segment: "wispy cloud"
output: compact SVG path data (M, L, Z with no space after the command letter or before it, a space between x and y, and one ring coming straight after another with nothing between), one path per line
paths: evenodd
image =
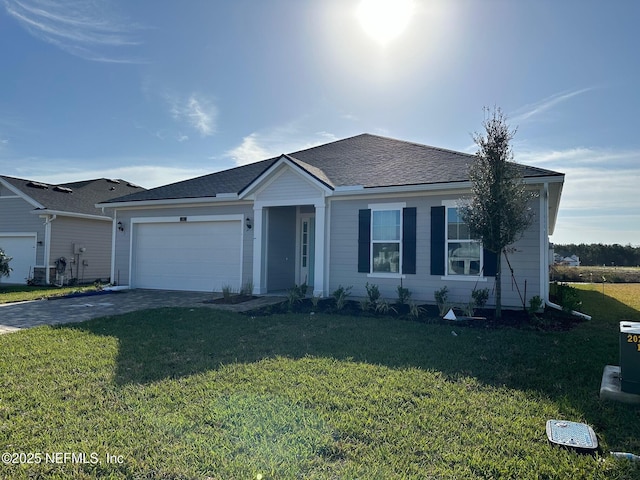
M267 145L268 142L259 134L254 132L244 137L241 144L227 152L225 156L232 158L237 165L243 165L266 159L277 154L273 148L273 146Z
M637 208L637 191L640 178L640 150L628 150L620 151L580 147L561 150L530 151L517 153L515 160L522 163L565 173L565 180L554 242L563 243L582 241L588 243L595 242L640 244L640 215Z
M539 166L546 168L579 168L602 169L615 174L615 170L628 169L635 169L640 175L640 150L621 150L579 147L565 149L533 150L517 150L515 160L521 163Z
M140 29L117 19L113 12L104 11L105 4L86 0L65 1L49 0L3 0L6 12L32 35L71 54L84 59L93 61L119 63L144 63L141 59L132 58L129 51L123 49L141 44L133 38L133 32Z
M514 122L521 122L532 118L539 115L544 112L549 110L557 105L566 101L572 98L593 90L594 86L571 91L565 91L554 94L536 103L526 105L516 110L512 116L511 121Z
M296 121L286 125L252 133L244 137L240 145L226 152L225 156L234 160L237 165L243 165L270 158L283 153L290 153L337 140L336 136L331 133L323 131L309 134L300 132Z
M170 110L174 119L178 121L185 122L197 131L203 136L212 136L216 131L216 123L218 112L217 108L212 99L197 93L193 93L186 97L182 97L175 95L164 95L170 106ZM189 139L181 135L180 137L184 140Z

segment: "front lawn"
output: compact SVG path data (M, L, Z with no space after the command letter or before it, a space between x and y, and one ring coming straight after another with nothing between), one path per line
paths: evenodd
M640 320L637 290L629 296L607 284L604 297L600 290L582 290L583 310L595 318L568 331L544 331L419 323L405 320L317 314L293 314L253 317L206 309L162 309L99 319L80 324L33 329L0 336L0 451L23 464L0 464L0 478L83 478L254 479L414 478L463 479L483 478L612 479L640 478L639 465L608 457L609 450L640 452L640 408L599 401L598 394L603 366L618 363L618 321L622 318ZM583 455L548 445L544 422L557 418L590 423L598 435L602 451L596 455Z
M75 293L83 292L96 291L96 285L56 287L17 285L0 285L0 304L44 299L63 296Z

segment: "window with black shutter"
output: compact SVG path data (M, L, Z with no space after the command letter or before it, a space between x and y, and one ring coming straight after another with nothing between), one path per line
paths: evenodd
M380 204L359 211L358 242L358 272L377 274L416 274L416 207L401 207L396 204Z

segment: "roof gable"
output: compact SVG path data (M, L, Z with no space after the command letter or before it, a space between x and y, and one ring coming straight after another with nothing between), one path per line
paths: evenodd
M288 155L284 154L279 157L277 161L271 164L270 167L257 177L239 193L239 198L246 198L253 194L260 192L264 192L264 189L269 187L271 183L281 176L288 172L295 178L293 182L299 184L297 188L312 188L318 191L329 191L334 189L330 181L321 170L298 160Z

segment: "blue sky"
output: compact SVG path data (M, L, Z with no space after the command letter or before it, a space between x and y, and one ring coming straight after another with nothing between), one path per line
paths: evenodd
M414 0L403 31L387 42L364 29L358 0L282 0L186 1L0 0L0 174L55 183L100 177L120 177L149 188L365 132L472 153L476 152L471 135L482 130L485 106L500 106L517 132L512 145L517 161L566 173L566 179L554 243L618 243L640 245L640 140L638 114L640 108L639 1L541 0Z

